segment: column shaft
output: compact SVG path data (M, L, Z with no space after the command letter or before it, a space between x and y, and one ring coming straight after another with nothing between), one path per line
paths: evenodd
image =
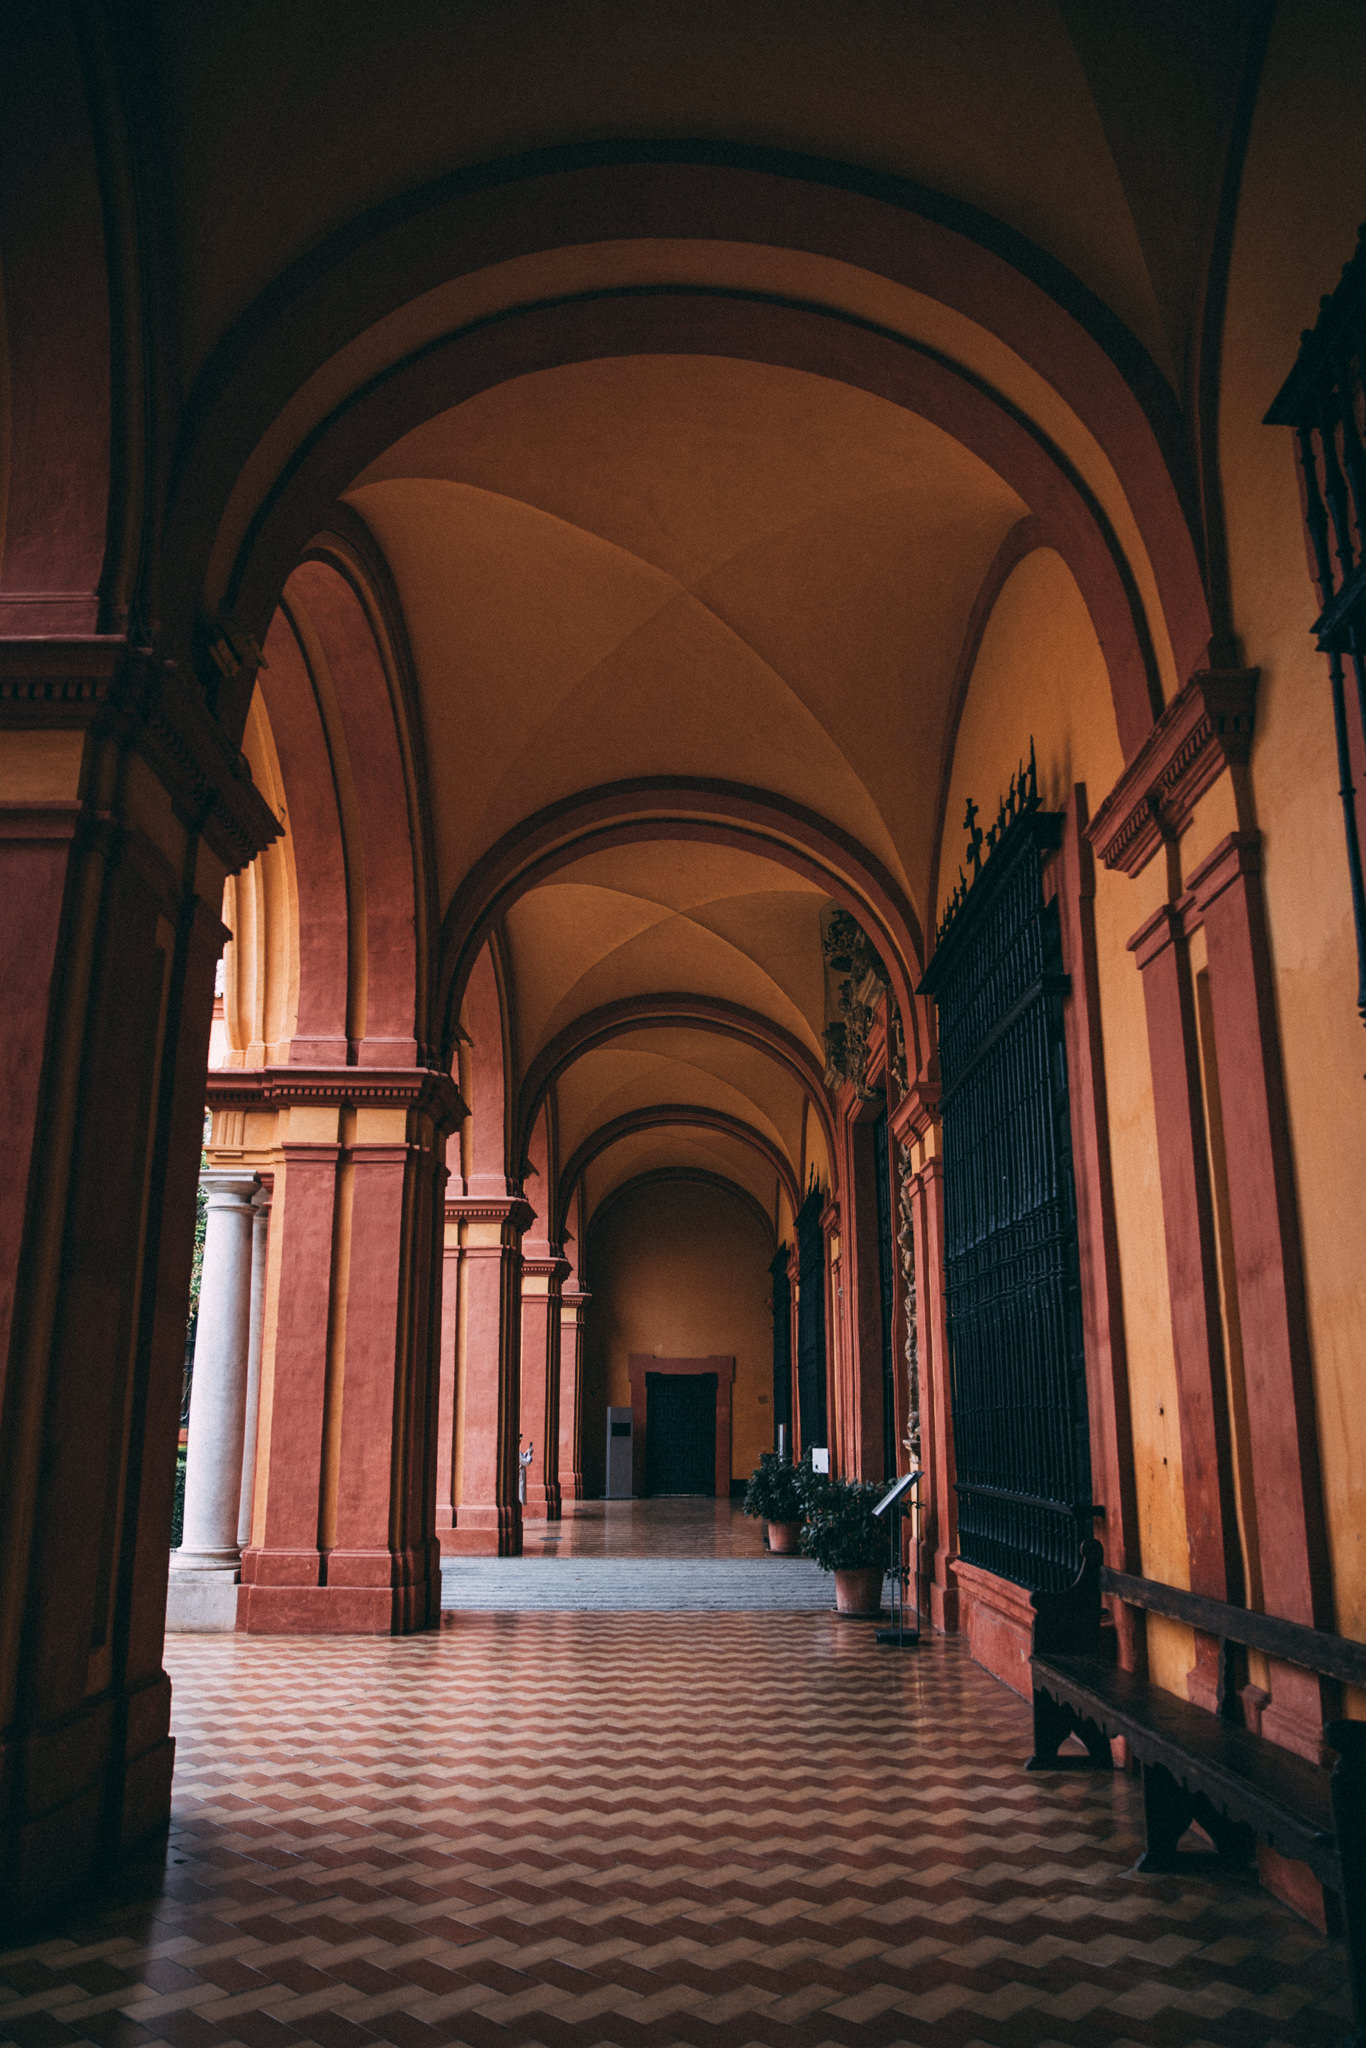
M532 1256L523 1255L521 1295L522 1339L521 1394L521 1451L533 1451L526 1473L525 1518L557 1520L562 1516L559 1477L560 1398L560 1288L569 1265L551 1245L538 1243Z
M521 1238L534 1216L528 1204L514 1197L464 1197L446 1202L446 1217L462 1224L461 1283L464 1296L465 1356L460 1395L462 1465L456 1527L441 1545L450 1554L519 1555L522 1547L522 1520L517 1487L521 1348Z
M251 1540L255 1486L255 1479L269 1230L271 1199L269 1192L263 1189L254 1199L250 1320L241 1491L238 1525L238 1549L245 1549Z
M584 1494L582 1463L582 1385L584 1318L590 1295L572 1282L561 1294L560 1329L559 1482L562 1500L579 1500Z

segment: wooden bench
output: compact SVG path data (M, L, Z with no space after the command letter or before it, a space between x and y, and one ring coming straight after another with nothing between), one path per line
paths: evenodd
M1311 1763L1242 1726L1182 1699L1122 1668L1104 1650L1102 1591L1203 1629L1226 1643L1240 1643L1349 1683L1366 1684L1366 1646L1104 1569L1100 1543L1083 1543L1079 1577L1067 1591L1034 1593L1033 1676L1034 1748L1026 1769L1112 1768L1111 1738L1123 1737L1141 1772L1147 1846L1137 1868L1146 1872L1178 1871L1188 1862L1177 1846L1190 1824L1197 1821L1214 1843L1214 1864L1233 1871L1250 1865L1259 1836L1285 1856L1302 1860L1339 1900L1355 2022L1345 2048L1366 2048L1366 1723L1335 1720L1324 1726L1324 1741L1338 1756L1333 1769ZM1058 1754L1070 1734L1085 1744L1085 1756Z

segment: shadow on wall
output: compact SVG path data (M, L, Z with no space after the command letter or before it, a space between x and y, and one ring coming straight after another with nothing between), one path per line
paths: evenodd
M718 1353L735 1357L732 1479L744 1479L773 1440L771 1280L768 1270L775 1240L750 1204L720 1187L697 1182L651 1182L616 1195L600 1210L587 1235L585 1283L593 1296L586 1315L583 1392L583 1470L586 1495L600 1498L605 1488L606 1412L608 1405L630 1406L629 1354L634 1351L669 1357L703 1357Z

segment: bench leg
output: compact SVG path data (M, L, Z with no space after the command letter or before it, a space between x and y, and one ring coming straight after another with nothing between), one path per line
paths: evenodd
M1339 1753L1330 1784L1330 1788L1341 1877L1341 1906L1354 2025L1343 2048L1366 2048L1366 1723L1333 1721L1324 1730L1327 1743Z
M1079 1718L1072 1708L1053 1699L1051 1695L1036 1687L1033 1694L1034 1738L1033 1752L1024 1767L1030 1771L1091 1768L1112 1770L1113 1760L1108 1740L1094 1725ZM1083 1741L1088 1753L1087 1759L1072 1756L1062 1757L1057 1753L1063 1741L1074 1733Z
M1170 1872L1180 1867L1176 1846L1195 1816L1193 1798L1163 1766L1145 1763L1142 1767L1142 1780L1146 1845L1137 1867L1140 1872Z

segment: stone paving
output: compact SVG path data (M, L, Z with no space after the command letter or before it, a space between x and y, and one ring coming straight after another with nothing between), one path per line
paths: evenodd
M0 2040L25 2048L92 2042L107 2048L365 2048L376 2041L400 2048L592 2048L750 2048L1330 2048L1346 2014L1342 1953L1248 1883L1134 1876L1136 1788L1123 1777L1024 1774L1028 1709L942 1637L908 1653L878 1648L872 1628L819 1613L461 1613L445 1631L407 1639L182 1637L168 1641L179 1748L170 1852L127 1876L118 1894L64 1917L0 1956Z

